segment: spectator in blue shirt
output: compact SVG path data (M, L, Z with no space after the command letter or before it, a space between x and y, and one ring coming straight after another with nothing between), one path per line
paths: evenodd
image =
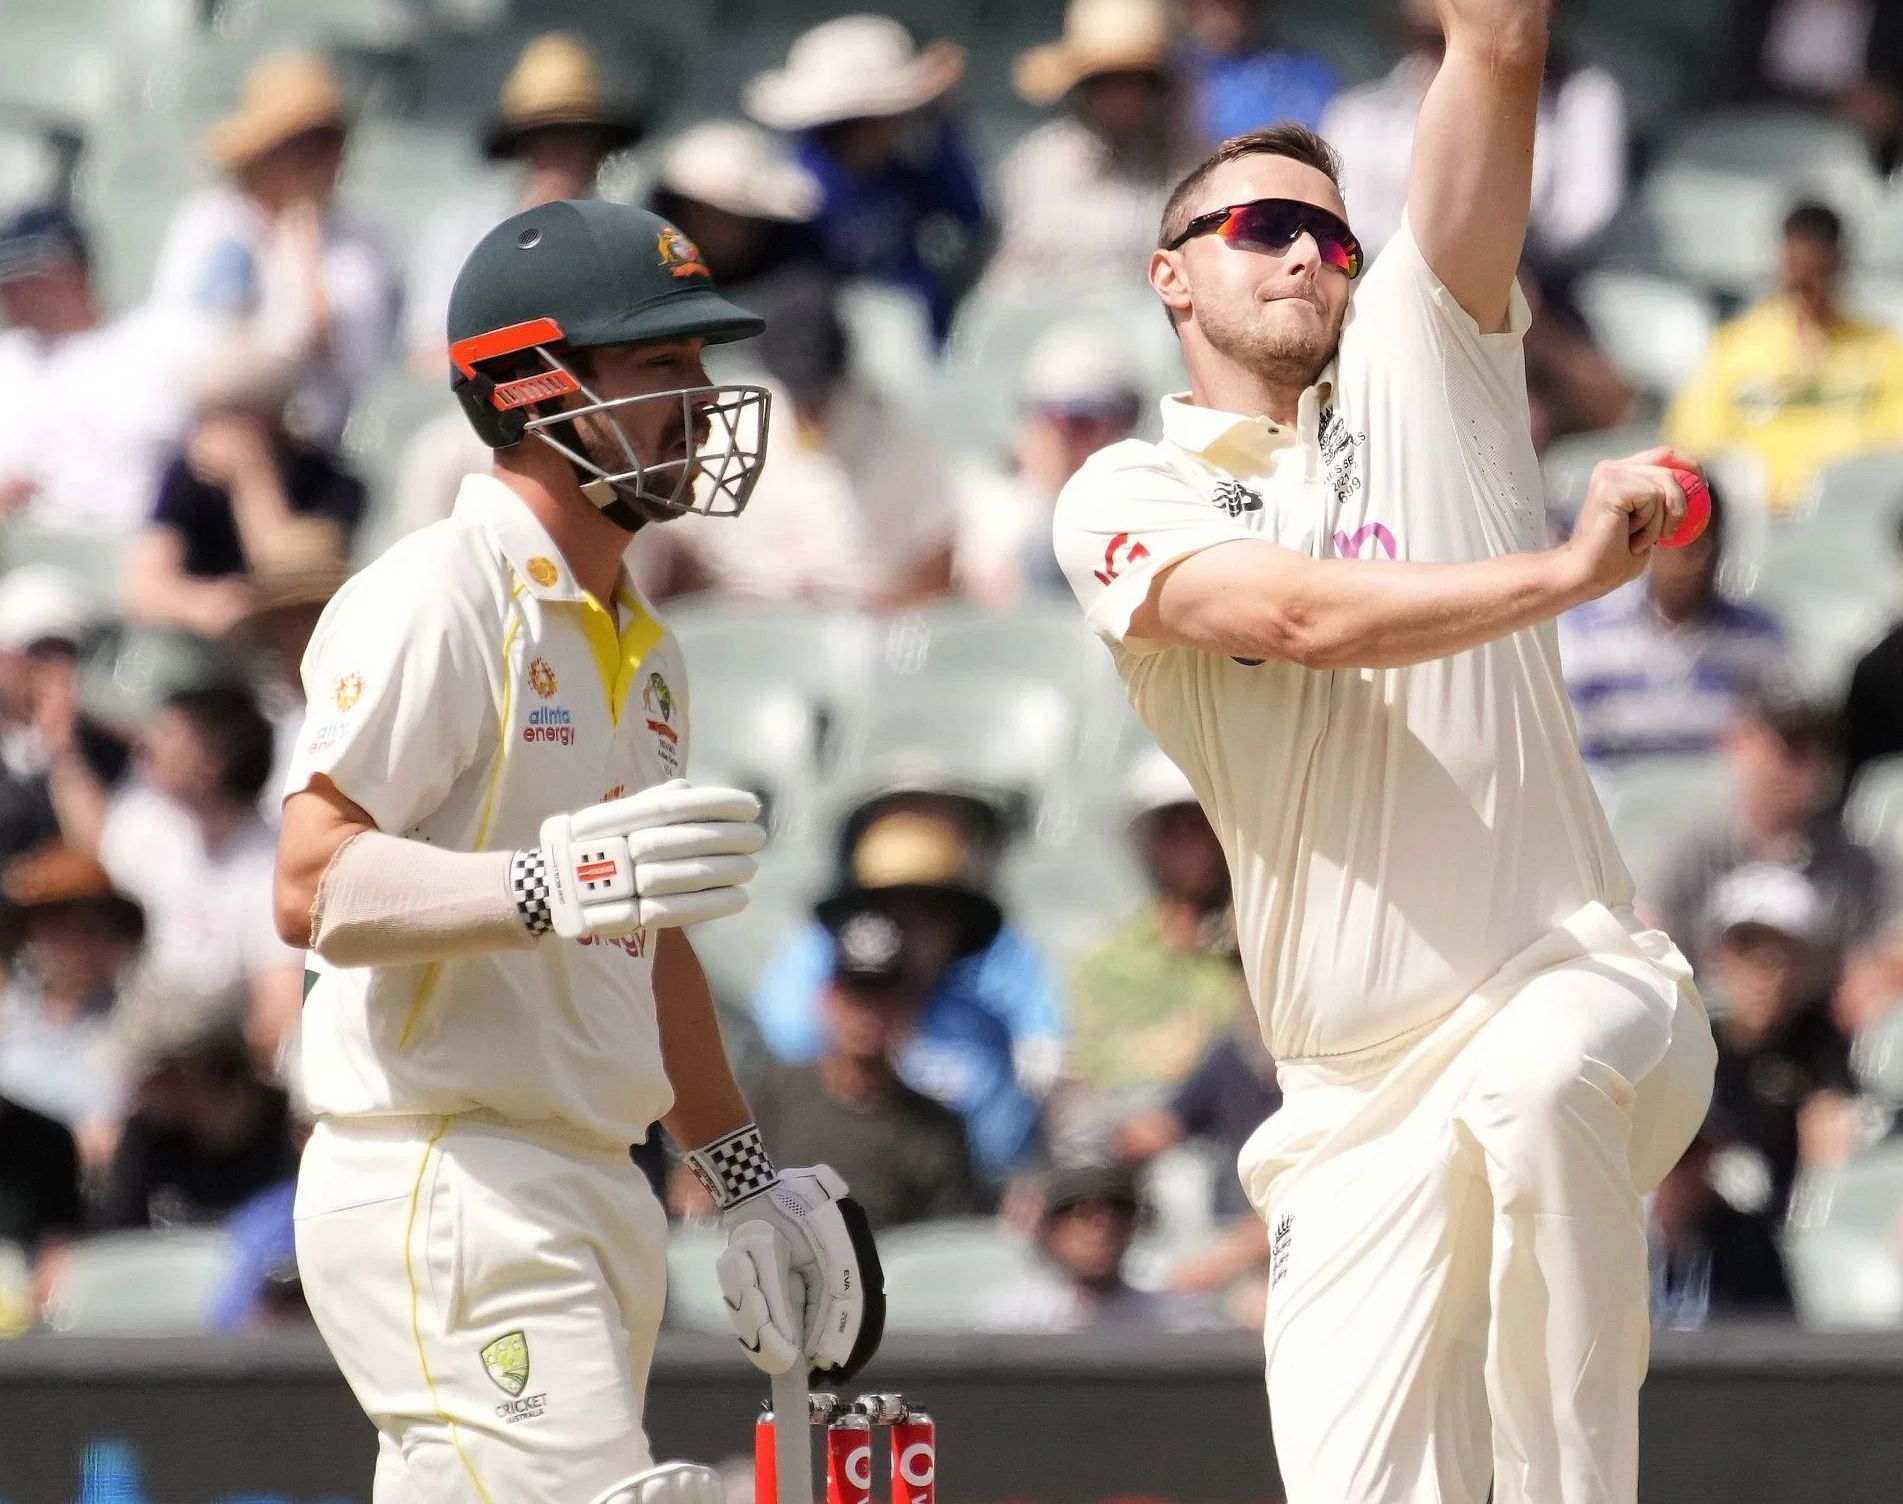
M986 216L979 177L960 129L942 106L963 75L963 50L944 40L918 50L903 25L886 17L855 15L824 22L795 40L784 67L756 76L745 90L745 109L755 120L794 136L796 160L819 182L822 200L813 227L829 268L839 277L889 283L917 295L929 313L935 337L943 340L959 297L971 283L985 247Z
M1048 965L1033 943L1007 923L985 880L1002 825L990 804L969 794L910 789L881 795L857 809L846 823L844 877L839 889L816 906L816 922L792 937L770 963L755 992L755 1015L768 1048L784 1063L811 1063L823 1050L822 1000L835 955L834 927L867 908L889 915L905 932L908 949L929 954L923 968L937 979L924 1003L915 1033L900 1049L898 1065L906 1084L956 1110L965 1122L974 1163L994 1183L1027 1164L1036 1148L1043 1100L1062 1062L1063 1008Z
M1317 129L1325 109L1340 87L1335 69L1326 59L1309 52L1264 45L1263 0L1183 0L1181 9L1187 37L1179 59L1191 92L1192 119L1197 130L1212 144L1280 120L1293 120Z
M1647 575L1616 593L1573 610L1559 619L1563 670L1578 721L1581 750L1590 763L1603 767L1624 764L1643 757L1713 753L1736 718L1741 699L1758 686L1786 674L1784 638L1780 625L1761 610L1723 598L1717 587L1726 531L1726 507L1714 485L1711 519L1703 536L1683 549L1655 551Z

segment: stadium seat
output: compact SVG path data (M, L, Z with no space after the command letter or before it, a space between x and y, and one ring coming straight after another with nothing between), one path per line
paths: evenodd
M1799 184L1875 200L1879 186L1867 140L1858 127L1837 115L1780 106L1752 106L1698 113L1673 136L1663 152L1665 162L1775 180L1788 186Z
M1862 1153L1843 1166L1802 1175L1795 1192L1783 1246L1801 1319L1810 1325L1891 1327L1903 1322L1903 1256L1897 1242L1899 1219L1903 1217L1903 1139L1891 1138Z
M1853 279L1848 294L1851 307L1864 317L1882 324L1899 333L1903 333L1903 277L1892 271L1887 275L1865 275ZM1903 226L1896 233L1903 234Z
M1639 189L1635 211L1624 230L1615 236L1614 253L1619 264L1661 268L1670 275L1739 297L1755 295L1771 282L1780 227L1795 195L1792 188L1777 180L1693 163L1667 162L1650 172Z
M1794 668L1813 691L1829 697L1841 688L1857 655L1894 617L1903 561L1897 542L1898 521L1903 517L1903 451L1867 456L1835 465L1821 474L1808 509L1775 530L1763 557L1753 596L1780 617L1791 634Z
M211 1302L228 1268L227 1237L215 1228L111 1233L75 1244L50 1296L46 1320L51 1330L75 1335L154 1336L184 1335L205 1330Z
M897 288L859 280L845 285L839 293L839 312L847 332L852 368L858 378L887 402L904 409L919 411L930 398L936 359L927 309L917 297Z
M691 681L691 757L696 779L747 788L760 795L767 808L770 826L776 833L805 827L819 782L818 758L825 722L820 708L800 686L766 678L695 674Z
M973 453L995 458L1008 450L1025 358L1040 336L1054 327L1075 322L1092 325L1122 340L1147 398L1185 387L1180 350L1170 325L1147 286L1133 277L1130 283L1038 287L1034 293L981 286L962 305L954 321L941 372L939 405L949 443Z
M1662 441L1656 424L1638 423L1621 425L1561 438L1550 444L1541 462L1549 516L1571 520L1585 497L1593 469L1604 460L1621 458L1655 446Z
M767 888L756 884L748 905L740 914L691 927L687 932L716 997L724 1007L742 1014L749 1013L754 990L764 969L788 938L811 920L811 901L818 895L805 883L788 876L784 886ZM762 874L768 872L771 858L762 857Z
M60 4L46 4L24 13L10 5L5 20L5 40L0 49L0 102L40 113L50 119L84 126L112 111L123 79L121 58L108 31L90 29L83 19L68 16Z
M1615 838L1641 895L1650 891L1678 838L1723 805L1730 792L1724 765L1711 756L1649 757L1623 767L1595 772L1595 780Z
M1845 810L1846 825L1856 840L1879 851L1888 853L1894 862L1903 865L1903 755L1882 758L1860 769L1850 790Z
M971 671L884 679L856 737L844 749L836 781L854 783L868 770L911 755L930 760L949 775L1013 792L1023 800L1026 820L1034 821L1047 802L1061 802L1081 747L1081 712L1064 691L1040 679L1016 673Z
M1621 373L1636 386L1655 397L1667 397L1683 384L1702 361L1716 324L1712 301L1701 291L1672 280L1633 270L1606 268L1586 274L1577 285L1576 296L1600 345Z
M882 673L887 677L962 675L1004 672L1045 681L1072 698L1079 711L1081 770L1087 773L1100 769L1110 756L1126 701L1109 652L1087 627L1072 600L1049 598L998 612L958 607L938 607L898 618L886 635Z
M888 1296L887 1331L895 1333L937 1332L962 1333L983 1326L985 1311L1003 1301L1036 1275L1040 1265L1036 1252L987 1217L915 1224L891 1230L881 1236L880 1249Z
M455 126L425 126L399 121L364 120L353 130L339 192L342 204L377 230L388 253L400 260L417 239L442 213L472 201L483 202L497 171L481 159L469 131ZM498 202L508 203L506 188L495 193Z
M365 560L392 541L402 521L397 515L398 492L407 445L426 424L458 411L446 380L421 377L402 365L393 363L361 394L353 408L343 434L343 448L348 463L369 488L369 505L355 551Z
M1129 843L1121 801L1092 804L1073 827L1069 839L1059 844L1024 843L1008 854L1001 874L1002 891L1014 907L1029 914L1049 904L1062 908L1081 907L1097 914L1101 928L1107 929L1142 902L1149 892L1148 882Z
M1862 1028L1853 1042L1851 1060L1852 1070L1861 1094L1880 1108L1892 1114L1903 1111L1903 1009L1893 1009Z
M21 126L0 114L0 202L10 206L57 196L61 189L59 159L45 135L37 128Z
M115 535L13 526L0 531L0 559L8 569L31 564L44 564L58 567L81 581L96 606L108 607L116 600L123 538Z

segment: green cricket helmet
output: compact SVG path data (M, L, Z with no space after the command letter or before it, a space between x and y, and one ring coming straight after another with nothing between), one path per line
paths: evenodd
M731 515L742 511L757 481L767 436L770 397L759 385L708 385L604 400L583 381L570 352L607 346L695 337L718 344L761 334L765 322L721 297L695 245L668 221L640 208L592 199L552 202L517 214L494 227L467 257L451 293L447 324L453 389L477 434L492 448L509 448L532 435L554 448L574 465L584 495L614 522L632 531L653 513ZM677 451L640 455L615 414L644 402L679 404L682 437ZM625 458L626 468L605 467L587 454L573 420L602 413Z

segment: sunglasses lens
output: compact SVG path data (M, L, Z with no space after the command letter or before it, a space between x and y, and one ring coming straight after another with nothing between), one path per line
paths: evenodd
M1345 227L1329 213L1307 205L1291 201L1266 200L1244 205L1234 211L1223 228L1223 238L1233 244L1258 247L1278 254L1287 250L1302 233L1312 234L1324 263L1353 279L1360 271L1360 251Z

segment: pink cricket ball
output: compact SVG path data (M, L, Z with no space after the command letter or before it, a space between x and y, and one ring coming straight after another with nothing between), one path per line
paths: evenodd
M1686 514L1681 522L1671 533L1660 538L1657 546L1669 549L1682 548L1697 540L1707 528L1711 514L1711 501L1708 483L1700 474L1684 466L1668 463L1666 467L1674 473L1684 492L1687 504Z

